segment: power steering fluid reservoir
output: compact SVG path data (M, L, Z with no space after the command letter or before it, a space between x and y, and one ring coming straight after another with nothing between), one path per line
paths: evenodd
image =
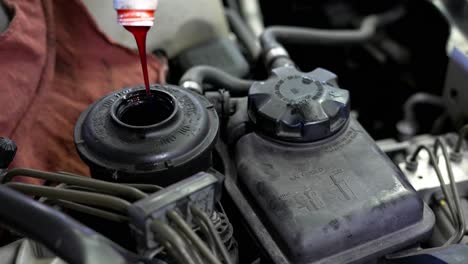
M168 85L164 86L151 85L151 95L147 95L144 87L135 87L112 93L99 100L82 113L75 126L74 139L77 150L81 158L90 168L92 177L108 181L134 183L148 183L166 186L210 168L212 160L212 150L218 137L219 121L217 114L213 106L206 98L182 88Z
M322 69L317 69L309 73L303 73L292 67L276 68L268 81L254 83L250 90L248 101L248 114L253 132L245 135L236 142L235 156L238 175L236 183L255 213L266 227L277 247L273 247L266 242L264 246L272 258L282 255L290 263L360 263L383 256L388 253L424 240L430 233L434 224L434 217L431 211L405 179L402 173L377 146L361 125L349 113L350 92L339 88L334 74ZM258 235L259 242L264 240L265 233Z

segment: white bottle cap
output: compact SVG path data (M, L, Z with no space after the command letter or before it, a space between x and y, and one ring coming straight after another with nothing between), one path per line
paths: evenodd
M156 10L158 5L158 0L114 0L114 8L118 10L124 9L129 10Z
M158 0L114 0L114 7L117 11L118 15L118 23L124 26L153 26L155 18L154 15L158 5Z

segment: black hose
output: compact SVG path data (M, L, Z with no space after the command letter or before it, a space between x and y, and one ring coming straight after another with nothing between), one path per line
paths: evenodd
M101 194L97 194L88 192L62 189L50 187L33 185L29 184L19 183L7 183L6 186L28 195L40 196L45 197L51 199L57 199L70 201L88 205L91 205L109 209L128 215L128 208L130 207L130 203L124 200L119 198Z
M230 25L232 31L234 32L238 39L247 51L249 56L252 61L256 61L261 54L261 47L259 43L258 39L246 24L237 12L233 10L229 9L225 9L225 14L227 18Z
M361 43L366 41L373 37L378 26L398 17L397 15L389 16L382 15L380 16L369 16L364 19L360 29L356 30L328 30L281 26L268 27L261 37L261 42L265 53L268 53L276 48L283 48L280 42L310 44L314 43L323 44L352 44ZM233 96L245 96L252 85L253 81L240 79L218 69L210 66L196 66L187 71L181 79L179 84L183 87L193 89L201 93L205 92L204 84L209 84L213 85L215 89L222 88L227 89ZM287 54L266 56L267 65L276 67L293 64ZM279 59L283 60L279 63L274 61Z
M297 44L309 44L332 45L354 44L368 41L375 34L378 24L378 20L377 16L372 15L367 17L363 20L360 28L352 30L338 30L320 29L306 28L287 26L276 26L268 27L261 36L261 41L264 51L268 51L275 48L282 47L280 43Z
M120 252L124 250L118 247L94 231L63 214L47 206L37 202L28 197L6 187L0 185L0 222L10 227L32 239L41 243L62 259L68 263L73 264L104 263L128 263Z
M438 149L440 148L446 163L446 167L449 179L450 179L450 185L454 203L457 215L453 215L453 219L457 219L455 227L455 232L453 235L444 245L448 245L458 243L462 240L465 232L465 219L461 204L460 196L456 184L450 159L445 145L441 139L437 138L434 145L434 155L437 156ZM446 197L448 203L449 197Z
M306 28L287 26L276 26L268 27L261 36L261 42L267 66L272 65L277 58L282 57L289 57L282 44L301 44L338 45L343 45L360 44L369 41L374 37L378 27L384 26L397 20L402 17L405 12L403 7L399 7L382 14L376 15L371 15L366 17L362 20L360 28L347 30L325 29L320 29ZM283 51L278 54L268 54L278 48Z
M81 176L68 173L54 173L35 170L29 169L12 169L7 173L3 179L3 183L8 182L15 176L25 176L37 178L51 181L56 182L63 183L80 186L103 191L109 194L126 197L135 200L139 200L148 196L141 191L135 188L129 186L103 181Z
M210 84L214 86L213 88L216 89L222 88L228 90L232 95L237 96L245 96L248 92L254 81L248 80L243 80L229 74L223 71L211 66L197 66L188 70L183 76L180 81L180 86L187 88L195 88L190 86L191 83L194 83L199 86L195 89L199 89L202 94L205 90L203 89L204 84Z

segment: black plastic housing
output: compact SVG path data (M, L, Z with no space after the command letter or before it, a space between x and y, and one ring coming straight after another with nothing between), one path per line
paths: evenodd
M291 263L351 263L369 260L422 241L430 235L435 221L433 214L405 179L402 173L376 145L372 139L355 119L351 118L348 123L340 132L329 138L312 143L295 143L279 141L254 133L247 134L238 141L236 147L236 161L238 173L237 185L253 210L252 215L256 213L281 251L276 253L271 245L263 245L274 259L278 255L283 255ZM264 234L257 234L260 241L268 241L263 238Z
M130 226L139 243L140 251L153 250L159 245L154 238L154 234L150 229L150 224L156 219L167 222L167 213L175 209L191 226L195 226L190 208L193 206L206 213L211 216L215 209L215 203L219 200L221 193L221 187L222 176L212 171L209 173L201 172L186 179L170 186L150 196L135 203L129 208Z
M153 85L151 89L153 95L149 97L145 94L144 87L129 88L108 95L90 106L80 117L76 125L74 138L77 149L81 157L89 166L93 177L108 181L138 183L149 183L167 186L211 167L212 161L212 150L218 137L219 121L217 114L212 104L205 98L181 87Z

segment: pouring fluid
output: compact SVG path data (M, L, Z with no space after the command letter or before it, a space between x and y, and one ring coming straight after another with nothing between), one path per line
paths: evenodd
M149 83L148 68L147 64L146 43L147 33L150 29L152 27L148 26L124 26L125 29L132 33L136 41L138 48L141 63L143 74L146 91L147 95L151 97L151 92Z
M146 46L147 33L154 24L155 16L159 0L114 0L114 7L117 12L117 22L121 25L133 35L137 43L141 64L147 96L151 96L151 92L149 82L147 61Z

